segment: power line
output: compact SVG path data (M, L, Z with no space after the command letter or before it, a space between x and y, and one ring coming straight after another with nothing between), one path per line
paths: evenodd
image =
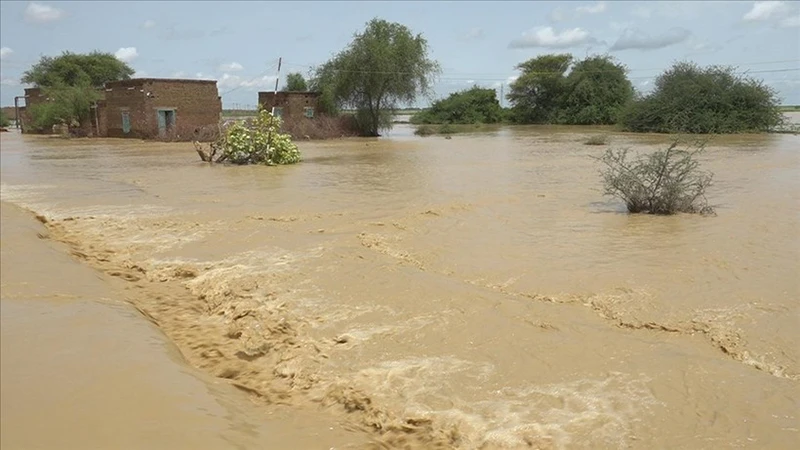
M504 81L508 79L508 75L501 78L487 78L467 76L472 74L477 75L484 75L476 73L459 73L460 76L443 76L438 78L439 81ZM340 70L333 70L339 73L348 73L398 75L403 74L413 74L412 72L392 71L381 71L359 70L354 71ZM775 64L793 62L800 62L800 59L790 60L744 63L739 64L735 66ZM800 68L782 68L780 69L775 69L756 71L745 71L748 73L764 73L783 72L800 70ZM541 71L537 72L525 72L528 73L542 75L557 75L564 72L548 71ZM627 72L660 71L664 71L663 67L658 69L635 69L627 70ZM287 66L309 68L313 68L313 65L307 65L284 63ZM613 70L598 70L594 71L586 71L583 73L602 73L617 72ZM640 76L638 77L628 77L631 79L653 79L657 76Z
M230 93L242 88L246 84L252 83L254 81L265 76L276 68L278 64L278 62L276 59L265 71L253 78L249 80L245 83L241 83L236 87L224 92L219 95L223 96Z

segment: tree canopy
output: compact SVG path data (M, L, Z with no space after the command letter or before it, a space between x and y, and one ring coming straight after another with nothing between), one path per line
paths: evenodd
M621 111L633 99L634 89L627 77L626 68L608 56L593 56L577 61L570 54L550 54L540 56L521 63L517 67L522 73L510 86L508 98L512 104L511 119L519 123L552 123L588 125L617 123Z
M286 88L287 91L296 92L303 92L308 90L307 82L301 73L290 73L287 75Z
M96 52L81 54L66 52L56 57L44 56L23 74L21 81L41 88L48 101L30 108L30 114L35 128L46 129L61 123L71 126L78 126L89 118L91 105L102 97L97 89L103 87L106 82L128 79L134 74L134 70L125 63L119 60L113 54Z
M406 26L376 18L368 22L364 31L357 33L347 47L315 70L312 87L322 93L321 105L323 109L352 108L356 110L356 117L363 134L376 137L381 130L391 128L391 114L399 105L413 103L419 95L429 94L435 77L440 71L438 63L429 58L427 40L419 34L415 35Z
M733 67L713 66L702 68L693 63L679 61L657 78L652 92L638 98L627 107L621 117L622 126L628 131L670 133L729 133L767 131L781 124L783 119L776 91L759 80L738 75Z
M564 89L564 75L574 59L570 54L550 54L533 58L520 64L515 68L523 73L510 85L509 100L512 104L512 120L519 123L551 123L555 120Z
M602 56L593 56L575 63L563 83L563 94L559 101L559 109L556 121L563 124L598 125L616 124L621 112L634 97L634 87L627 77L626 68L621 64L614 62L610 57Z
M79 54L68 52L56 57L42 56L39 61L24 73L21 82L28 84L32 84L37 87L82 86L102 87L106 82L129 79L136 72L124 62L116 58L113 54L95 51L87 54Z
M453 93L446 98L434 102L431 107L416 114L411 119L411 123L428 124L445 124L449 123L456 124L498 123L503 119L503 112L494 89L473 86L469 89Z

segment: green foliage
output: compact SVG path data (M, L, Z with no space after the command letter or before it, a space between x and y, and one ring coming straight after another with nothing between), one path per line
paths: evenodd
M66 86L62 85L42 88L42 93L47 101L31 106L29 113L32 119L33 128L41 130L49 130L55 125L65 124L71 127L77 127L90 117L92 104L101 98L101 94L94 88L86 84L75 86Z
M260 108L256 118L251 121L238 121L227 128L220 141L214 145L221 150L221 158L217 161L228 161L234 164L242 165L249 164L282 165L299 163L302 159L298 148L291 140L290 135L280 133L281 121L280 117L273 116L267 109Z
M759 80L736 75L734 68L714 66L701 68L692 63L682 62L675 64L656 79L654 90L649 95L640 96L627 107L620 118L625 130L640 132L679 133L731 133L767 131L782 125L784 120L776 91Z
M113 54L95 51L88 54L80 54L65 52L61 55L56 57L44 56L28 70L24 73L21 82L28 84L32 84L38 87L69 86L82 86L86 85L101 88L106 82L129 79L134 74L134 70L125 63L117 59Z
M314 71L312 87L322 93L322 110L349 108L355 109L359 127L364 135L377 136L380 131L391 128L391 115L400 103L412 103L418 95L430 93L434 76L440 72L439 65L428 57L428 42L420 35L415 35L405 26L376 18L368 22L364 31L355 35L354 39L347 47Z
M513 121L519 123L552 123L590 125L613 124L617 122L622 110L633 99L634 89L626 74L626 68L608 56L593 56L577 62L568 54L553 54L536 57L517 66L522 73L510 86L508 98L512 104L509 117Z
M627 70L623 65L615 62L608 56L594 56L575 63L562 85L563 93L559 101L558 112L556 122L563 124L590 125L605 125L617 123L622 110L633 99L634 89L626 74Z
M598 159L605 166L601 171L604 187L604 194L616 197L624 201L629 212L668 215L681 212L706 214L713 213L713 208L706 203L705 192L712 182L713 174L700 170L696 157L705 147L701 144L694 150L678 149L678 142L673 142L667 149L645 155L641 155L632 161L628 160L629 149L617 150L609 149Z
M569 68L573 60L572 56L568 54L541 55L520 64L515 68L521 71L521 75L510 85L510 91L507 97L512 104L512 121L519 123L552 123L555 119L559 109L559 103L564 91L565 79L564 75Z
M484 123L499 123L503 117L503 112L500 106L494 89L488 89L475 86L469 89L450 94L447 98L434 102L431 107L412 116L410 122L416 124L432 124L455 123L461 124Z
M286 88L287 91L298 92L303 92L308 91L308 86L306 81L302 74L298 73L290 73L287 75Z
M4 128L9 126L10 125L10 121L6 116L5 111L0 111L0 127Z

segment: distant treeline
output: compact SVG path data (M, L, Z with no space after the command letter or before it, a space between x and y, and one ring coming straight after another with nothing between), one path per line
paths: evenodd
M498 123L594 125L619 125L624 131L667 133L733 133L770 131L781 125L784 119L782 113L794 107L781 107L775 90L758 80L738 75L734 68L717 66L701 67L689 62L676 63L656 78L653 90L647 94L637 93L627 75L627 68L608 56L594 56L576 61L570 54L549 54L530 59L516 67L522 73L511 85L507 98L512 106L501 109L495 90L476 86L450 95L413 116L411 122L417 124L483 124Z

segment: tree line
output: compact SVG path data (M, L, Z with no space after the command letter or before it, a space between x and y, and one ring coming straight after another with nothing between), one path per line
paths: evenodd
M442 124L507 122L521 124L620 125L623 130L638 132L678 133L727 133L768 131L781 124L783 117L776 91L759 80L739 75L734 68L718 66L702 67L690 62L677 62L657 77L652 92L642 94L634 89L625 66L607 55L590 56L580 60L563 53L538 56L518 64L519 77L512 82L507 97L511 107L501 108L495 90L474 86L433 102L430 107L413 117L412 122ZM441 67L431 56L427 40L404 25L376 18L369 21L346 47L309 73L307 79L298 72L287 76L286 91L319 91L321 113L336 116L344 109L355 110L354 119L362 135L375 136L392 127L392 116L398 108L413 104L421 97L430 97ZM58 57L44 57L23 75L22 81L42 88L53 101L41 105L31 114L37 127L46 127L58 123L76 123L85 119L91 105L99 96L97 89L109 81L129 79L135 71L108 53L93 52L87 55L66 53Z

